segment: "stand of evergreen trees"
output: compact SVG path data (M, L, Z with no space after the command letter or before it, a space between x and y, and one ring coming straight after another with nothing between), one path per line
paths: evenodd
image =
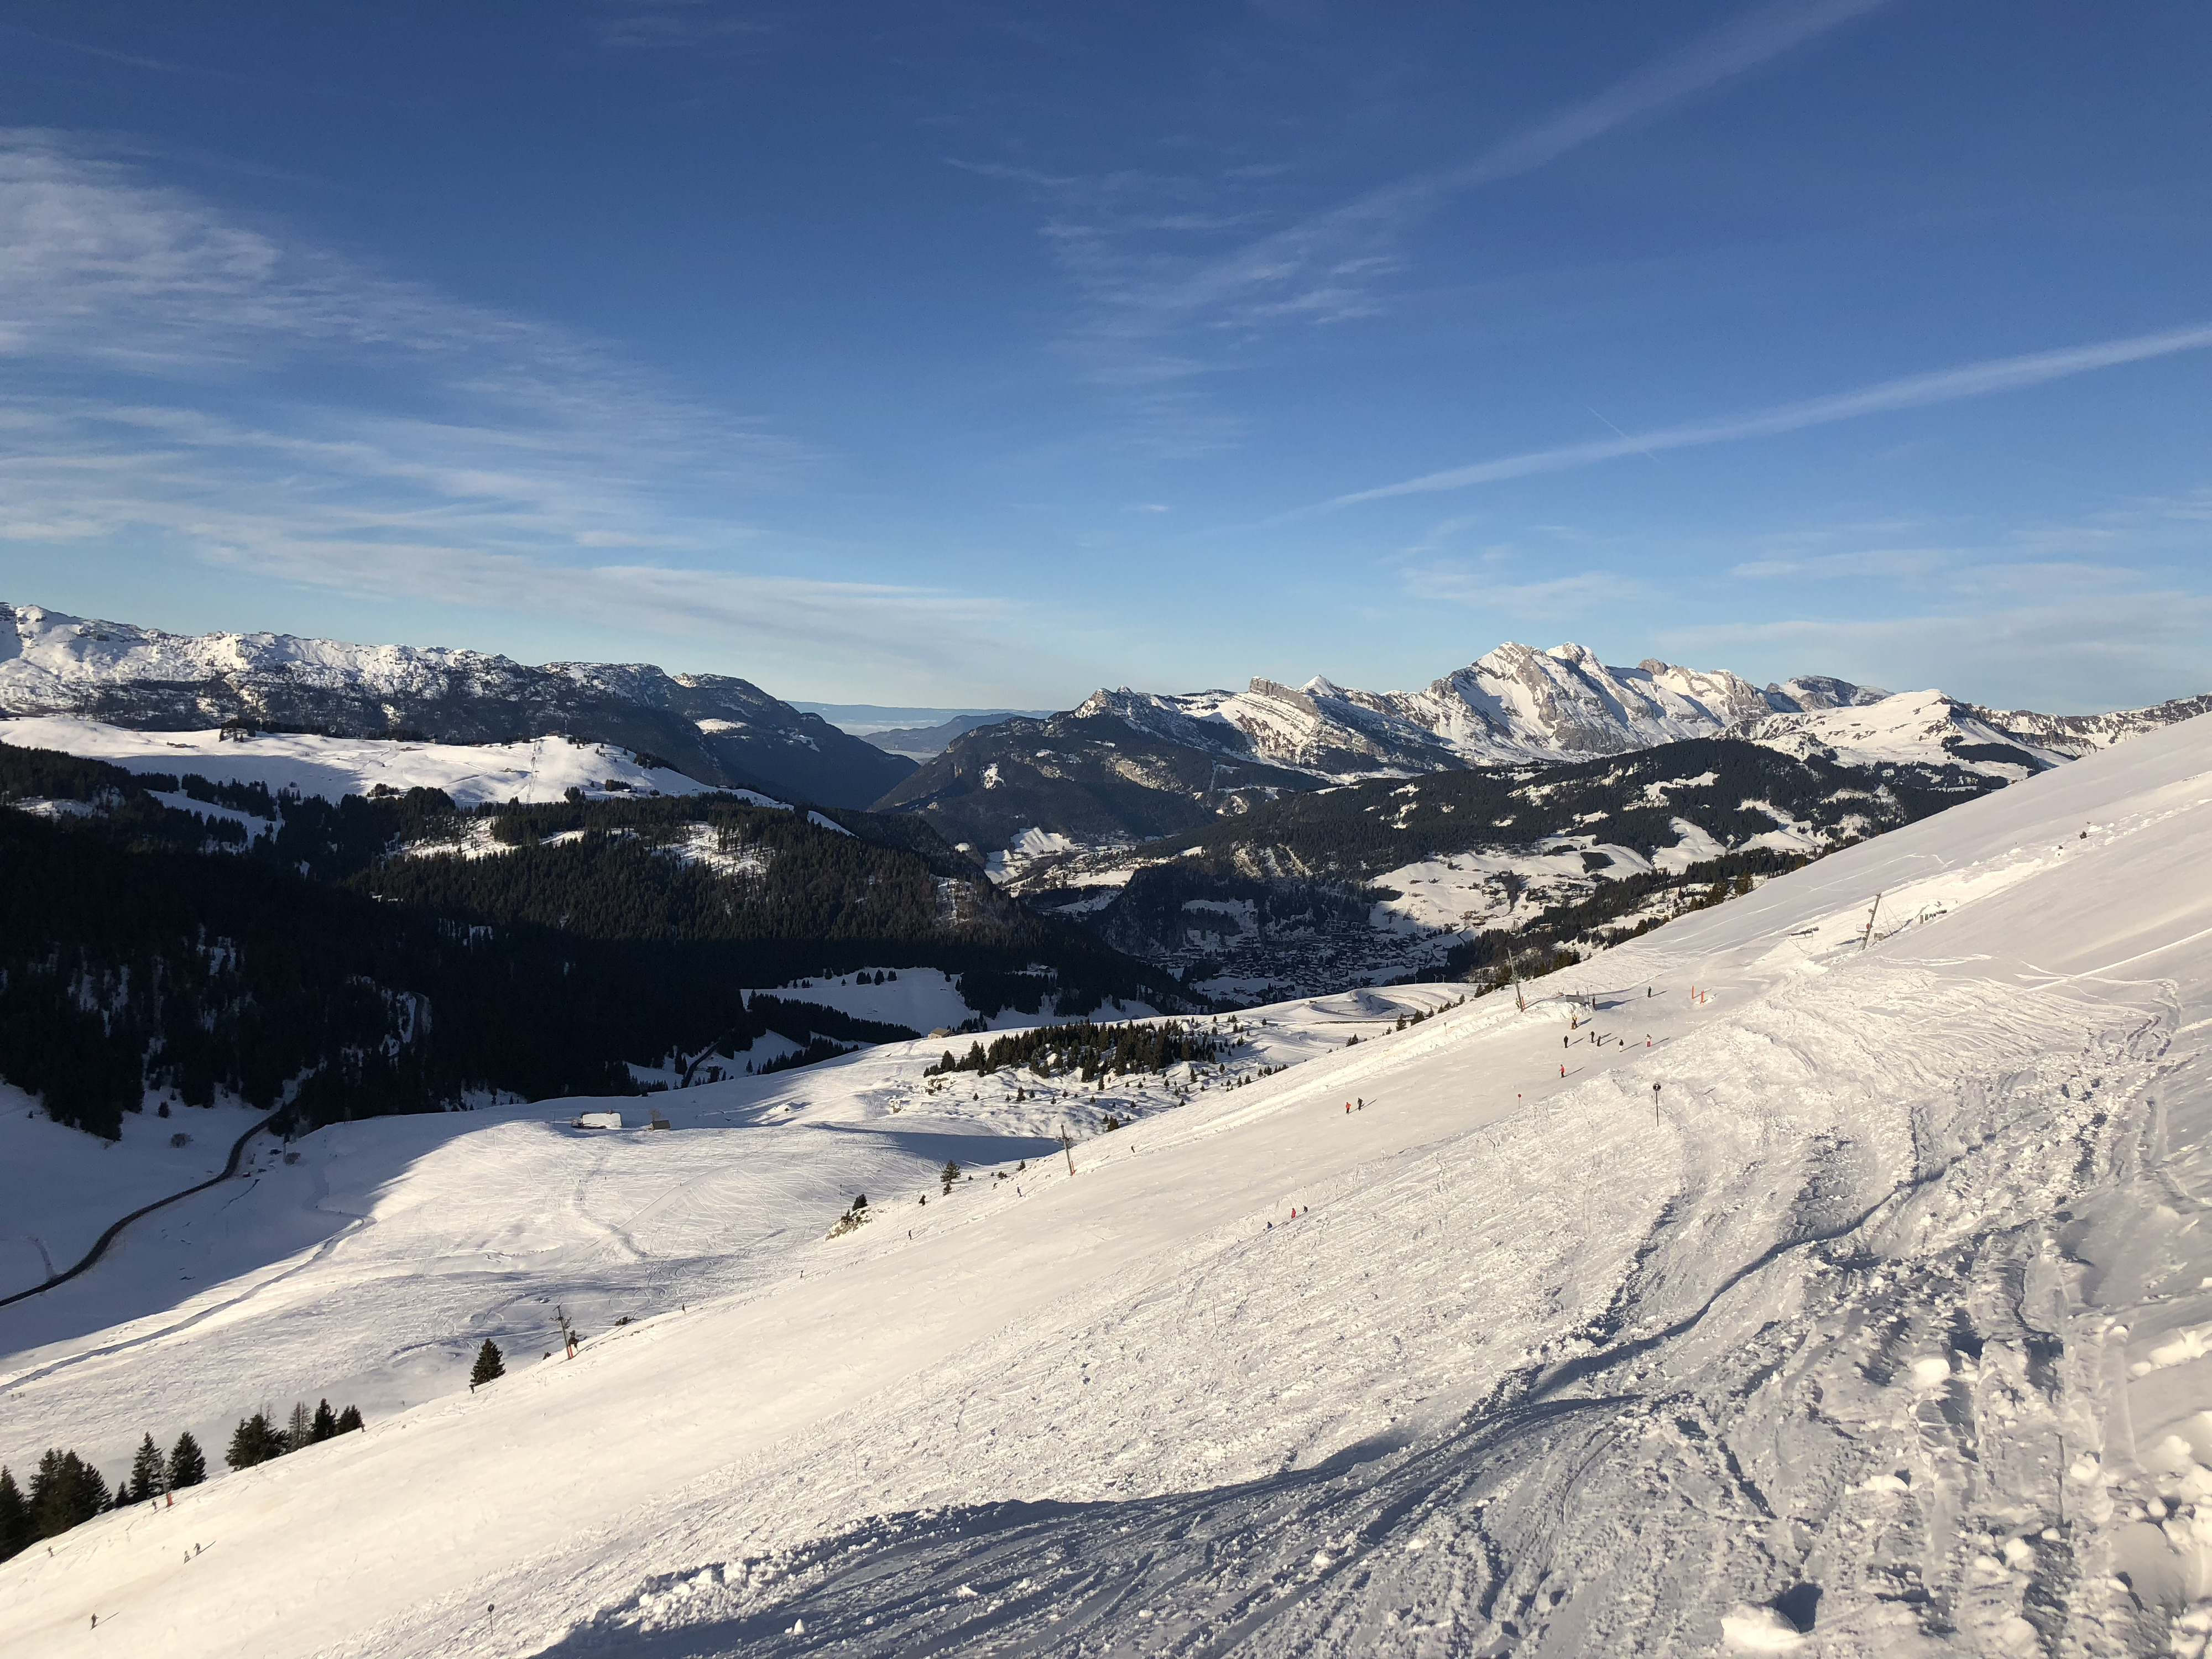
M9 1470L0 1465L0 1560L14 1556L33 1544L58 1535L106 1510L121 1509L202 1484L208 1476L205 1455L193 1435L185 1431L165 1455L149 1434L144 1435L130 1467L112 1487L93 1464L73 1451L49 1449L43 1453L26 1492ZM364 1426L361 1413L351 1405L335 1413L325 1399L313 1413L301 1401L281 1428L261 1411L240 1422L225 1459L233 1469L242 1469Z
M950 1051L924 1073L927 1077L968 1071L988 1075L1005 1067L1026 1068L1042 1077L1075 1073L1085 1083L1109 1074L1159 1073L1181 1062L1218 1062L1224 1046L1206 1030L1189 1021L1166 1021L1101 1025L1087 1023L1042 1027L996 1038L988 1046L974 1042L965 1055L956 1059Z
M281 1427L264 1411L238 1422L225 1455L225 1462L234 1469L244 1469L366 1426L357 1408L350 1405L334 1413L326 1398L311 1413L303 1401L296 1402L284 1425Z

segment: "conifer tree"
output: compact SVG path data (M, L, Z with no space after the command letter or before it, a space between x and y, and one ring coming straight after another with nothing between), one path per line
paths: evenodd
M204 1455L195 1437L187 1431L180 1434L169 1455L166 1481L167 1489L172 1492L179 1491L204 1482L206 1477L206 1466Z
M289 1417L284 1436L283 1451L289 1452L301 1449L313 1442L312 1419L310 1412L302 1401L296 1401Z
M319 1401L313 1419L310 1437L310 1443L319 1443L334 1437L337 1431L337 1419L325 1397Z
M51 1538L92 1517L107 1507L110 1498L106 1483L94 1466L82 1461L75 1453L50 1449L43 1454L28 1495L34 1537Z
M125 1489L128 1501L133 1503L143 1502L161 1494L166 1488L166 1468L162 1455L149 1433L143 1437L135 1455Z
M482 1342L470 1378L471 1389L485 1384L505 1375L501 1350L488 1337Z
M224 1458L233 1470L250 1468L282 1455L284 1449L282 1436L264 1413L257 1412L249 1419L239 1421Z
M365 1426L362 1414L356 1406L349 1405L338 1415L336 1425L337 1432L343 1433L362 1430Z
M0 1465L0 1561L19 1553L32 1540L31 1509L9 1468Z

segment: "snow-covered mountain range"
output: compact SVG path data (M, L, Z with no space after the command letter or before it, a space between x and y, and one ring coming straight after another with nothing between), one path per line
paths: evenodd
M1379 693L1344 688L1318 676L1297 689L1255 678L1243 692L1208 691L1177 696L1101 690L1074 712L1079 715L1111 715L1158 737L1334 777L1462 766L1588 758L1715 732L1758 717L1868 704L1887 696L1887 691L1825 677L1808 677L1760 689L1731 672L1685 668L1652 659L1631 668L1609 667L1584 647L1569 642L1546 651L1510 642L1418 691Z
M2040 750L2039 760L2069 757L2212 708L2212 696L2182 700L2149 708L2079 717L1991 710L1927 690L1902 695L1828 676L1802 676L1761 688L1726 670L1696 670L1648 658L1632 668L1608 666L1584 647L1570 642L1544 650L1510 642L1415 692L1348 690L1318 677L1296 688L1255 678L1243 691L1210 690L1176 696L1102 689L1061 720L1109 718L1155 738L1341 781L1360 776L1485 765L1583 760L1735 730L1759 741L1782 741L1793 733L1884 732L1890 757L1938 761L1963 744Z
M1995 712L1929 690L1896 694L1830 677L1806 676L1760 688L1729 672L1693 670L1649 659L1632 669L1609 666L1573 643L1543 651L1510 643L1415 693L1350 690L1318 678L1297 690L1258 678L1245 690L1169 695L1100 690L1074 709L1043 720L1009 720L960 736L884 797L883 809L923 811L948 839L1015 875L1067 855L1141 843L1299 791L1470 768L1573 763L1726 732L1785 750L1856 764L1965 767L2008 781L2211 708L2212 696L2089 717Z
M622 746L709 784L736 786L825 805L864 807L913 769L913 762L877 748L733 677L670 673L648 664L555 663L536 667L469 649L364 645L270 633L189 635L69 616L35 605L0 604L0 715L75 714L135 729L206 730L230 724L310 730L343 737L374 737L407 731L444 742L498 744L559 734Z
M921 766L733 677L669 672L648 664L556 663L533 667L469 649L354 644L270 633L187 635L0 604L0 716L70 715L140 730L295 729L356 738L412 732L447 744L507 744L558 734L621 748L709 785L749 788L786 800L923 813L946 840L1006 870L1172 834L1282 794L1380 776L1583 761L1723 732L1848 763L1965 764L2008 780L2212 707L2212 696L2086 717L1985 709L1930 691L1902 694L1816 674L1759 687L1736 674L1646 659L1632 668L1609 665L1572 642L1542 650L1510 642L1416 691L1365 692L1317 678L1296 689L1257 678L1244 690L1170 694L1103 689L1066 713L928 732L921 749L945 744Z

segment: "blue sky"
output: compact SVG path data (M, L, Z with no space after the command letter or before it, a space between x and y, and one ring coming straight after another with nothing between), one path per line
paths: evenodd
M1315 674L1372 688L1419 685L1510 638L1778 677L1815 672L2052 710L2107 708L2212 689L2212 224L2202 192L2212 153L2212 11L2200 4L1869 0L1725 5L753 5L709 0L282 8L16 1L0 36L0 597L179 629L266 629L739 673L792 699L1064 707L1100 683L1170 690Z

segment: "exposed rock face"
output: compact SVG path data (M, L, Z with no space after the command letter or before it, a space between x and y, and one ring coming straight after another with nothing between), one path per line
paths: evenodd
M1875 687L1858 685L1831 676L1799 677L1766 688L1765 696L1777 713L1808 712L1824 708L1865 705L1883 700L1891 694Z
M2052 715L2022 710L1995 710L1966 704L1980 720L2020 741L2075 757L2116 744L2166 725L2212 712L2212 694L2172 700L2143 708L2083 715Z
M1154 738L1342 779L1384 772L1419 773L1476 764L1591 758L1704 735L1766 714L1869 703L1888 694L1825 676L1796 679L1763 690L1727 671L1700 671L1648 659L1632 669L1607 666L1584 647L1569 643L1544 651L1510 642L1419 691L1378 693L1344 688L1320 677L1296 688L1255 678L1243 692L1214 690L1176 696L1120 690L1096 692L1075 714L1118 719Z
M873 747L734 677L669 673L648 664L555 663L536 667L468 649L361 645L266 633L191 636L68 616L33 605L0 605L0 714L77 714L137 729L194 730L233 724L299 727L362 737L402 729L448 742L500 743L560 732L653 754L701 781L755 788L782 798L865 806L913 769L911 762Z

